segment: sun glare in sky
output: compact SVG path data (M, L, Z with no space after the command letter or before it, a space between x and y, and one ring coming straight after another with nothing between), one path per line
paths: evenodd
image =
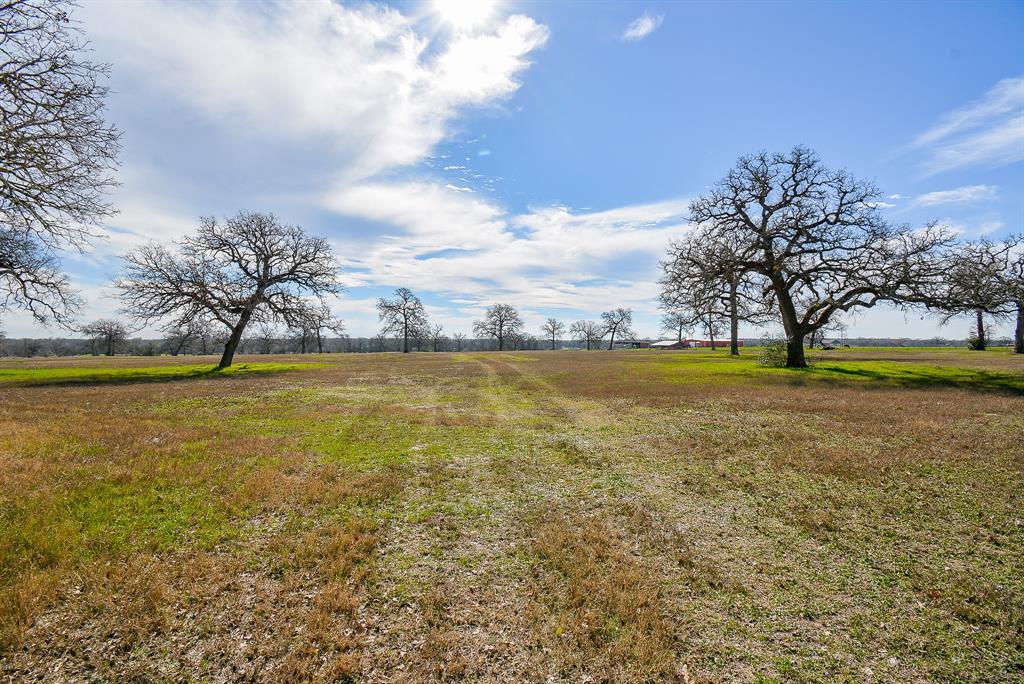
M497 3L495 0L434 0L434 7L439 16L446 22L458 29L471 29L481 26L494 15Z

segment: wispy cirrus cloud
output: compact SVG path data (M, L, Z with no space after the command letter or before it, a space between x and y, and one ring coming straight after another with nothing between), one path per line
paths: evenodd
M979 165L1000 166L1024 160L1024 77L1002 79L979 99L942 116L936 124L918 136L911 144L911 148L925 152L923 168L927 176L959 168Z
M992 200L998 198L998 187L991 185L971 185L948 190L925 193L917 196L910 202L914 206L924 207L947 204L964 203L975 203Z
M635 42L641 40L649 35L659 28L663 22L664 18L664 14L652 14L645 11L642 15L634 20L627 26L622 35L622 40L629 42Z

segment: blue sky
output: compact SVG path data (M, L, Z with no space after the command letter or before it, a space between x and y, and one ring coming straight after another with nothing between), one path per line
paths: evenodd
M421 294L431 315L450 332L466 332L490 302L518 305L534 333L547 314L568 320L596 317L606 308L632 306L639 333L657 334L657 263L669 239L686 231L686 202L720 178L741 154L809 144L829 163L873 180L886 192L889 218L915 225L937 218L968 236L998 236L1024 228L1024 3L683 3L465 2L420 3L84 3L76 13L99 58L112 64L109 117L124 133L120 187L113 198L121 213L107 225L108 238L85 255L68 255L64 262L89 302L84 318L116 313L107 285L118 268L118 255L141 241L174 239L194 228L198 215L228 215L242 208L269 211L333 240L344 268L347 294L331 304L356 336L377 332L374 299L401 285ZM850 321L851 335L962 337L967 321L939 328L933 319L877 308ZM15 314L3 322L7 335L56 335Z

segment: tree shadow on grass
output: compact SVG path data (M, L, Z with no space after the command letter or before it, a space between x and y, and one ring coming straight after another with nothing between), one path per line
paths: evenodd
M955 367L901 365L897 367L870 368L830 364L815 366L805 371L810 378L831 382L839 382L846 379L857 382L870 381L896 387L920 389L946 388L1024 396L1024 375L1013 374Z
M283 372L320 365L316 364L245 363L222 369L215 366L169 366L134 368L94 368L0 369L0 389L7 387L77 386L158 383L225 377L236 377L259 374Z

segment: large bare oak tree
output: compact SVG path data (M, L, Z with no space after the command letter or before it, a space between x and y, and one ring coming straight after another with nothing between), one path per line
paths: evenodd
M300 227L284 224L272 213L239 212L236 216L220 221L211 217L202 218L196 233L186 237L173 249L151 242L124 255L125 271L115 282L124 303L125 312L143 323L171 318L180 326L198 318L209 318L222 324L230 331L218 368L229 367L247 326L252 322L279 322L295 328L308 313L310 297L322 303L325 295L340 293L337 261L325 238L308 236Z
M786 154L761 153L740 158L734 168L706 194L691 202L690 213L699 237L713 243L729 243L735 247L733 266L771 292L787 337L787 367L805 367L804 338L812 332L827 325L836 314L875 306L882 301L903 302L917 298L923 286L938 276L936 253L953 240L950 234L932 225L916 230L886 222L877 207L882 195L872 183L856 178L844 170L828 169L808 148L798 147Z
M13 307L24 309L42 323L54 321L69 328L80 302L60 269L56 251L64 248L83 249L96 235L98 222L114 213L104 193L116 184L113 176L119 145L119 132L104 121L107 67L84 58L87 46L67 15L71 4L62 0L0 0L0 311Z

